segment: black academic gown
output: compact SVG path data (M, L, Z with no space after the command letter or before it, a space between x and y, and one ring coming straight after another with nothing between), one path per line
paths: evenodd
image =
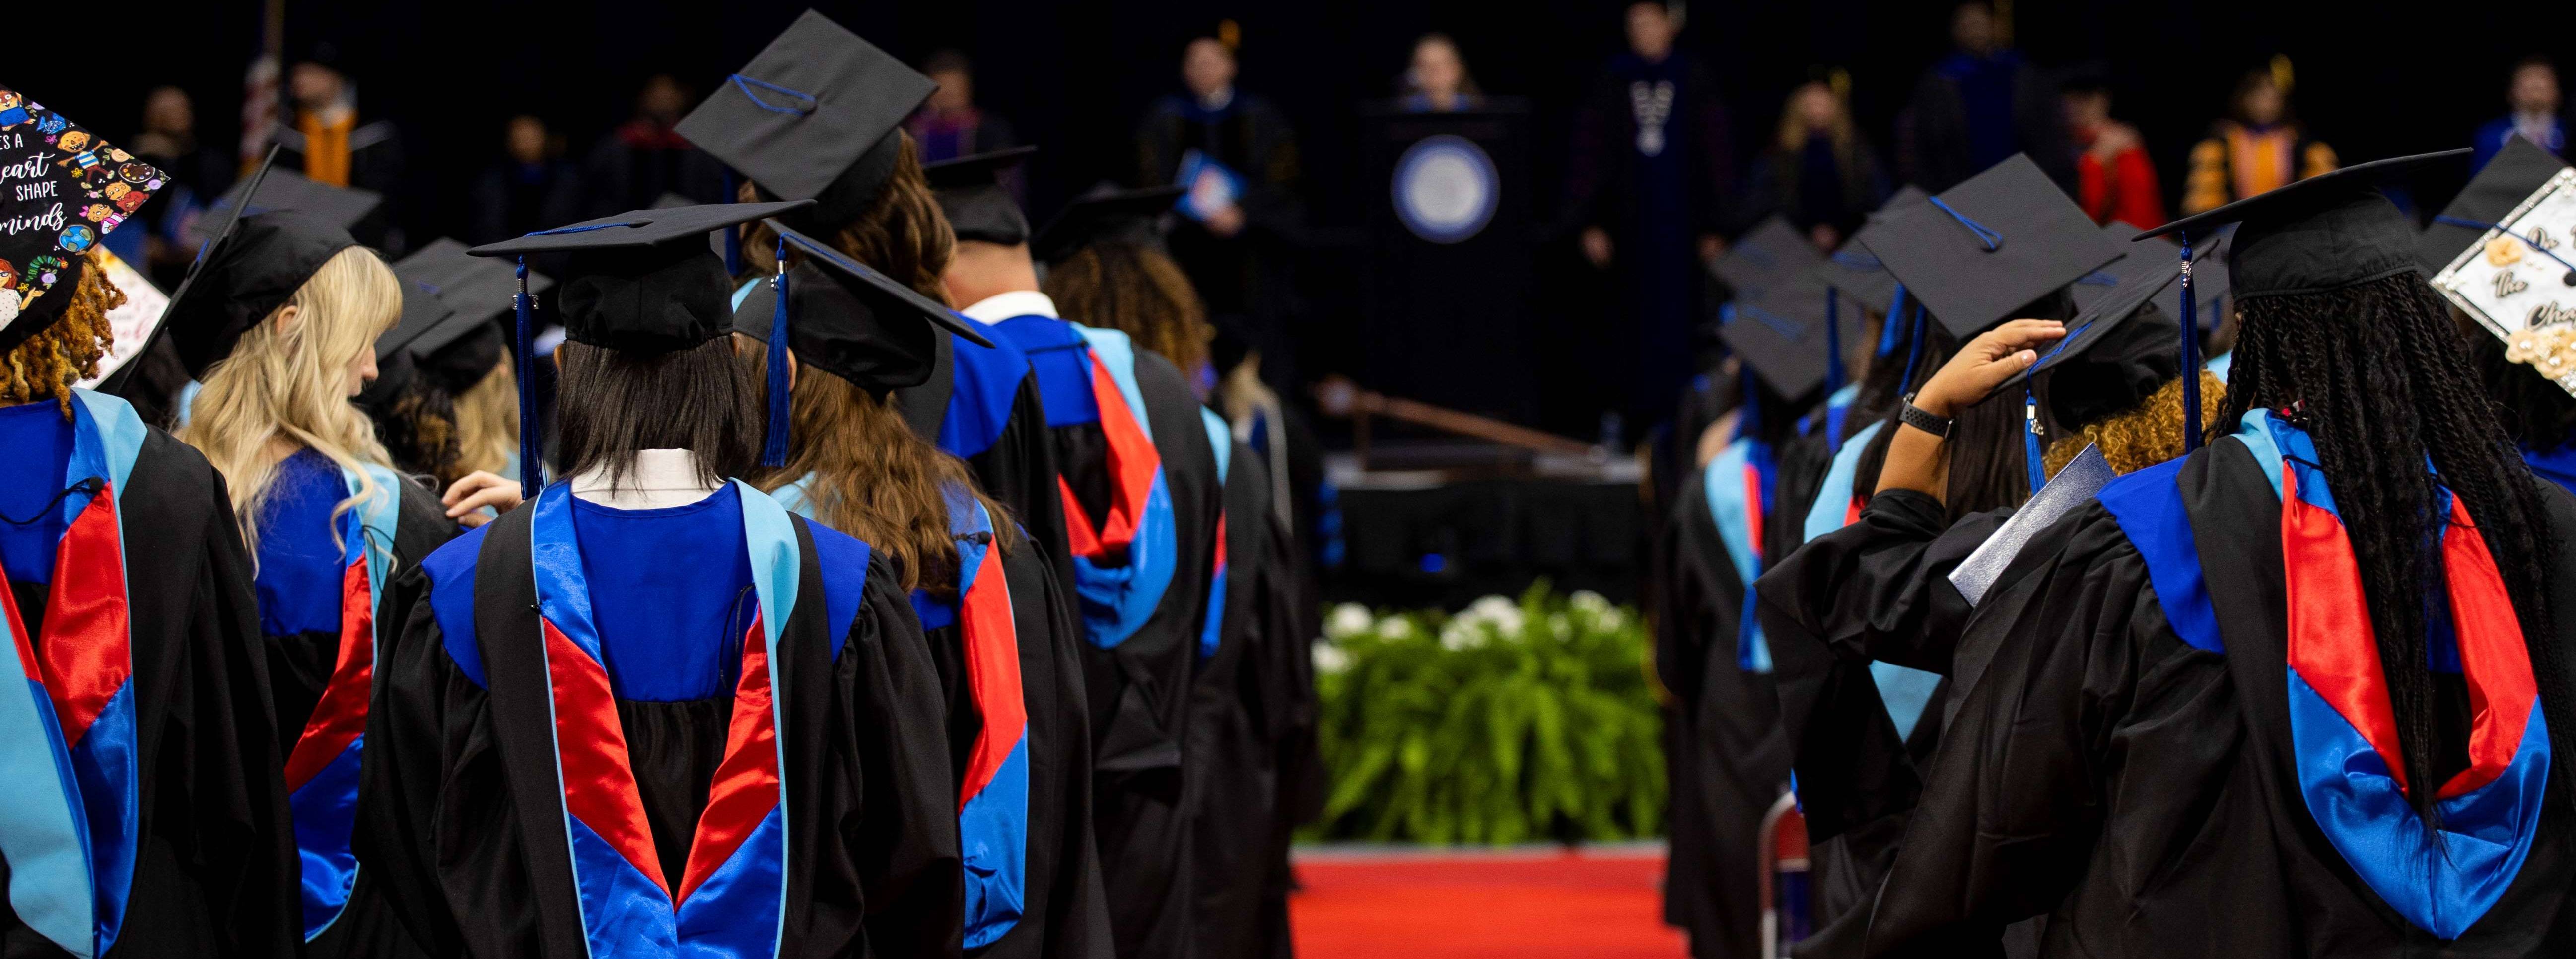
M1788 783L1791 761L1789 742L1782 734L1772 678L1740 668L1737 637L1746 588L1731 564L1695 471L1683 480L1678 500L1656 543L1658 586L1653 604L1656 675L1673 699L1666 714L1670 836L1664 917L1690 933L1692 954L1703 958L1759 954L1758 840L1761 821Z
M1807 542L1757 579L1758 609L1774 658L1783 728L1793 744L1802 811L1812 846L1814 935L1800 943L1801 954L1834 955L1852 947L1893 856L1921 787L1922 767L1939 743L1946 684L1937 688L1910 734L1901 739L1869 669L1874 660L1948 676L1960 632L1973 610L1947 577L2013 513L2010 508L1968 516L1953 526L1942 503L1918 491L1892 490L1873 496L1856 522Z
M1078 646L1082 641L1073 603L1053 575L1052 562L1026 541L1004 553L1000 564L1009 587L1028 725L1029 796L1022 914L1018 922L998 939L969 953L984 958L1107 959L1112 955L1106 901L1091 824L1091 742ZM967 685L961 630L953 622L924 631L950 693L950 759L960 786L982 722Z
M282 760L289 755L330 680L338 657L340 637L336 632L306 632L282 636L264 636ZM424 954L382 899L382 889L372 872L361 867L356 884L340 917L307 944L307 956L415 956ZM387 575L388 593L375 614L385 633L400 628L409 610L398 605L399 592L391 589L391 581L457 534L458 527L431 492L407 481L400 487L392 566Z
M1290 609L1299 595L1270 504L1273 487L1266 465L1245 445L1236 441L1225 482L1226 581L1217 647L1200 662L1192 693L1189 742L1190 784L1197 810L1195 868L1198 955L1254 957L1290 955L1285 916L1286 842L1295 812L1283 803L1283 759L1292 745L1298 703L1295 674L1283 670L1281 645L1299 646Z
M2187 645L2167 619L2140 552L2101 503L2086 504L2036 535L1970 620L1956 656L1954 709L1913 820L1867 931L1870 955L1992 955L2002 924L2044 913L2043 956L2542 956L2576 952L2576 847L2561 795L2548 796L2529 858L2487 914L2447 944L2407 924L2366 886L2317 827L2297 782L2287 703L2284 583L2278 500L2252 453L2230 436L2175 464L2127 480L2178 483L2225 653ZM2549 578L2553 608L2576 609L2576 560L2561 553ZM2576 532L2576 500L2543 483L2551 524L2560 540ZM2576 645L2576 622L2560 616L2553 642ZM2576 756L2558 745L2553 764Z
M222 479L198 452L154 428L142 445L120 501L139 752L139 843L125 918L109 958L294 956L301 945L300 869L293 840L278 742L249 561ZM69 957L26 926L0 895L0 954L15 957ZM13 583L28 630L41 637L43 586Z
M1176 515L1177 568L1151 619L1112 650L1084 645L1083 660L1095 747L1094 819L1118 955L1125 959L1154 959L1192 955L1191 832L1185 790L1184 741L1199 634L1204 617L1219 499L1214 457L1189 381L1167 359L1139 349L1135 355L1135 373ZM1103 475L1106 448L1097 423L1053 428L1060 465L1079 494L1089 485L1081 477Z
M430 600L438 586L419 568L405 573L394 589L413 612L380 658L369 719L357 854L383 880L386 898L434 955L585 957L588 953L567 850L530 556L531 503L450 546L478 550L471 605L483 686L454 660ZM960 949L961 893L955 776L944 748L942 685L906 594L881 561L871 558L860 604L836 660L826 635L825 584L811 530L799 519L800 596L780 641L783 762L789 771L788 821L822 826L789 830L784 956L957 956ZM728 698L674 703L616 702L632 765L659 848L685 850L707 790L731 708Z

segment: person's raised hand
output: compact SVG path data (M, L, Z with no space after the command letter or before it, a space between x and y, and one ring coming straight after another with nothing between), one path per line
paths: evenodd
M1969 341L1918 391L1912 402L1919 409L1940 417L1954 417L1957 411L1980 401L2008 380L2028 370L2038 360L2039 350L2067 335L2063 322L2052 320L2012 320Z
M520 483L486 471L477 470L455 481L442 496L442 503L447 507L446 516L469 528L478 527L490 521L494 515L483 513L484 507L491 507L494 514L509 512L522 502Z

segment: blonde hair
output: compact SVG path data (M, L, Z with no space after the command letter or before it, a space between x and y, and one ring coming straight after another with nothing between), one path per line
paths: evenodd
M107 313L125 302L126 297L108 278L99 250L90 251L76 288L63 295L71 297L60 318L0 357L0 404L14 404L50 398L56 400L66 421L70 421L73 383L97 374L97 363L112 345L113 335Z
M454 399L454 415L459 451L458 468L462 474L482 469L499 475L508 465L510 457L517 452L519 439L519 408L513 358L505 353L489 374Z
M201 451L225 478L235 514L254 559L257 554L257 522L281 458L268 452L271 439L283 439L318 452L358 476L358 488L333 508L335 517L376 489L361 464L390 466L390 457L375 435L370 420L344 393L343 370L400 318L401 290L397 278L373 251L351 246L324 263L281 307L245 332L229 355L209 368L178 438ZM276 320L287 306L298 309L297 321L282 328Z
M2105 417L2053 442L2042 457L2047 471L2052 476L2073 460L2087 445L2098 446L2112 470L2123 475L2183 456L2182 378L2169 380L2136 407ZM2206 369L2200 371L2201 407L2204 436L2214 436L2225 401L2226 384Z
M1792 89L1785 100L1778 127L1778 145L1781 150L1792 154L1804 149L1807 141L1815 132L1798 109L1798 101L1813 88L1821 88L1832 100L1835 106L1834 116L1824 132L1832 143L1837 160L1846 166L1850 165L1856 136L1847 95L1833 84L1825 81L1812 81Z

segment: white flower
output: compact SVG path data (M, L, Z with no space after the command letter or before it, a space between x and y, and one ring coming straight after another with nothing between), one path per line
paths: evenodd
M1569 597L1569 604L1572 608L1596 615L1615 611L1615 607L1602 595L1589 590L1578 590Z
M1351 661L1350 655L1338 646L1329 642L1315 644L1312 648L1312 662L1317 673L1321 675L1339 674L1349 668Z
M1382 639L1397 640L1411 637L1415 632L1415 624L1409 616L1395 615L1379 620L1376 626L1376 632Z
M1462 613L1448 621L1441 630L1439 640L1444 649L1453 652L1477 648L1487 645L1488 635L1482 622Z
M1519 605L1502 596L1489 595L1476 600L1452 620L1480 626L1487 625L1493 626L1498 636L1508 637L1519 635L1525 624L1525 618Z
M1325 632L1327 636L1338 639L1365 634L1371 631L1377 623L1376 618L1367 607L1354 603L1344 603L1335 607L1328 616Z

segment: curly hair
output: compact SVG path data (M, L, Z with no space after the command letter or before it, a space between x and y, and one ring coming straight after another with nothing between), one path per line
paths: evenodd
M828 241L840 252L907 285L930 299L945 304L948 296L941 278L954 254L955 235L925 177L911 134L898 130L903 145L886 183L852 222L841 225ZM764 224L755 226L743 247L744 267L762 275L775 269L776 233ZM752 183L740 185L740 200L749 203L758 197Z
M462 465L455 399L437 384L419 381L373 417L376 438L386 449L393 466L402 473L435 477L441 491L471 470Z
M57 402L66 421L73 416L71 405L74 383L97 375L97 363L114 342L108 312L124 304L127 296L108 279L99 253L93 249L62 315L52 324L30 336L5 356L5 368L0 368L0 404L15 404L50 398Z
M2428 664L2426 595L2441 585L2440 537L2447 521L2437 490L2446 488L2466 505L2503 579L2526 639L2546 721L2555 729L2576 729L2576 697L2571 697L2554 633L2548 586L2559 548L2538 485L2498 421L2442 298L2418 275L2411 272L2325 292L2260 298L2241 303L2242 332L2233 363L2223 422L2235 423L2251 409L2303 410L2296 416L2313 440L2354 551L2378 652L2396 716L2410 802L2430 820L2444 762L2435 747L2443 706Z
M2042 456L2046 470L2053 477L2088 446L2098 446L2109 466L2118 474L2125 474L2182 457L2183 380L2178 377L2168 381L2134 407L2084 425L2051 444ZM2205 436L2215 434L2226 385L2214 374L2204 369L2200 373L2202 400L2201 414Z
M1186 373L1206 365L1214 329L1207 323L1204 303L1181 268L1164 253L1135 243L1105 242L1088 245L1049 270L1041 287L1065 315L1084 323L1127 332L1140 347L1162 355Z

